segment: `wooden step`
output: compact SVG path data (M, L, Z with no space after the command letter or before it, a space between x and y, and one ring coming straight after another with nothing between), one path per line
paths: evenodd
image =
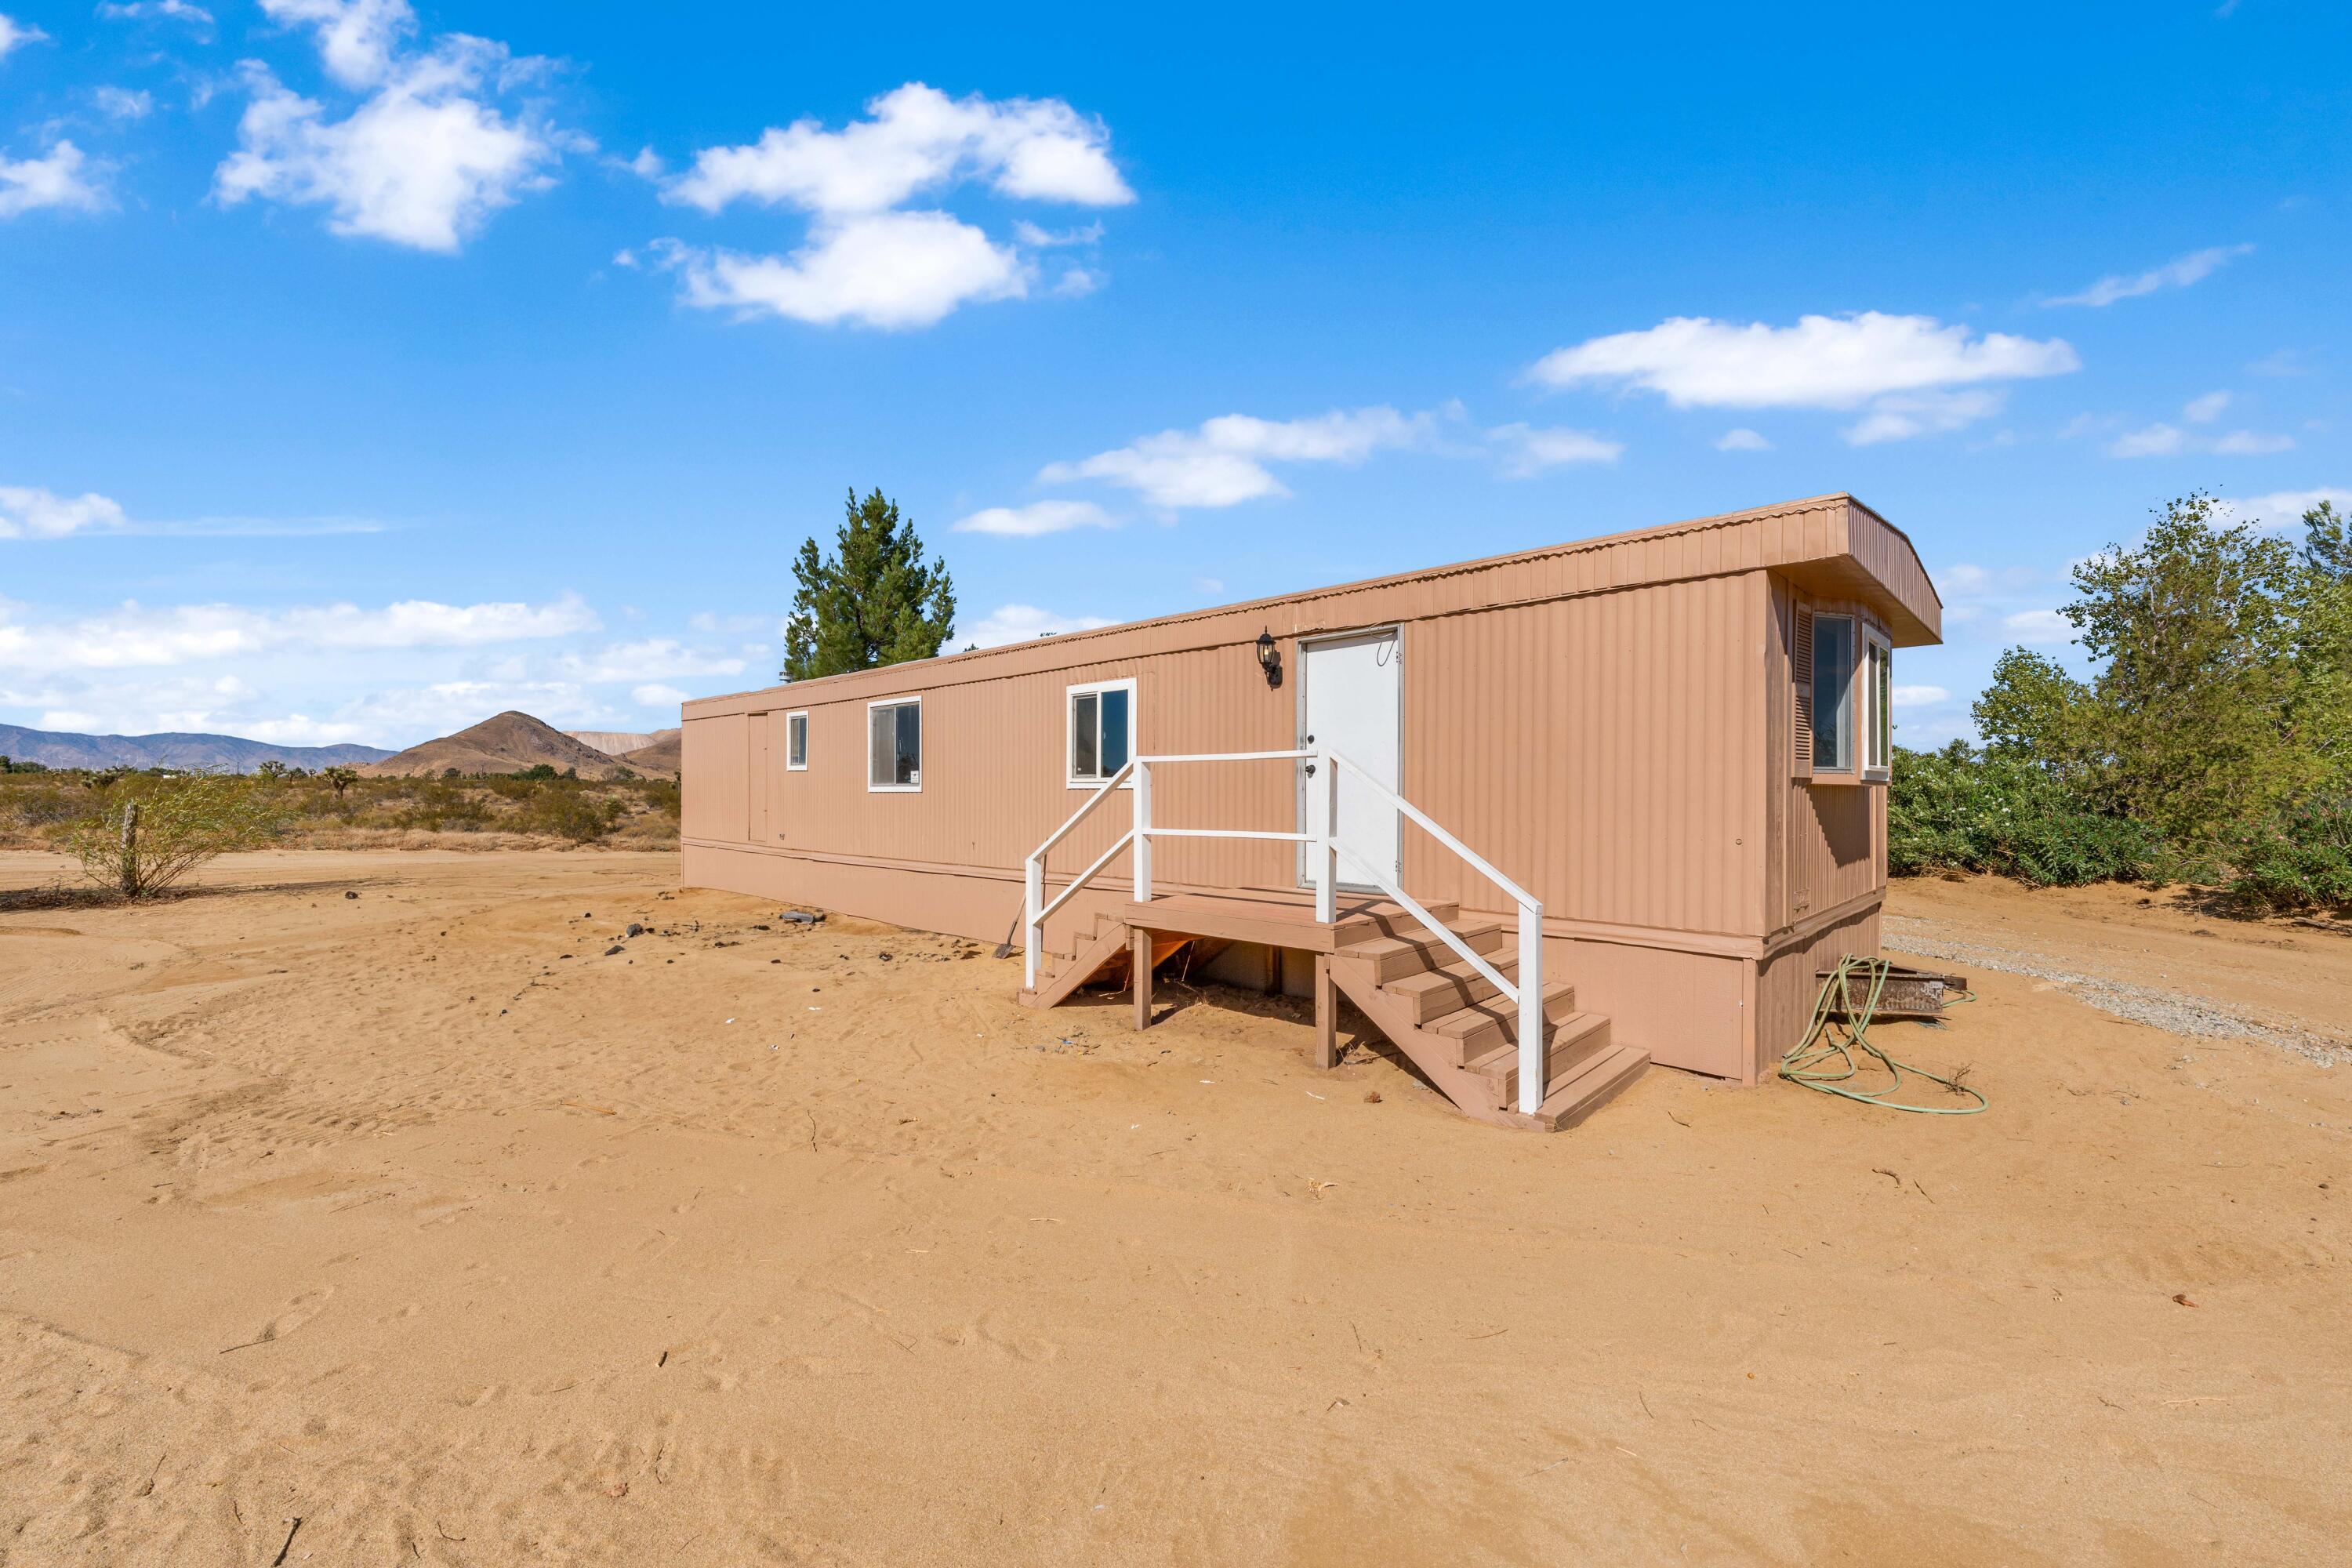
M1609 1018L1593 1013L1573 1013L1552 1027L1547 1045L1546 1099L1561 1088L1594 1057L1608 1052L1612 1046ZM1466 1064L1469 1070L1491 1080L1496 1086L1496 1105L1507 1109L1517 1105L1519 1083L1519 1050L1515 1039Z
M1560 1131L1577 1125L1638 1079L1651 1062L1647 1051L1630 1046L1620 1046L1588 1058L1559 1081L1533 1119L1535 1125L1546 1131Z
M1498 1047L1517 1045L1516 1006L1496 997L1439 1017L1423 1026L1424 1031L1445 1038L1452 1043L1455 1062L1467 1064L1491 1053ZM1545 1013L1549 1022L1556 1026L1576 1013L1574 984L1564 980L1548 982L1545 987Z
M1361 943L1425 932L1421 921L1399 908L1389 908L1369 913L1343 914L1332 928L1336 950L1345 951ZM1441 923L1450 923L1459 916L1459 904L1450 900L1423 903L1432 917Z
M1402 1001L1414 1024L1423 1025L1500 994L1494 984L1456 958L1449 965L1384 984L1381 989ZM1489 963L1505 979L1516 983L1517 961L1515 955L1489 959Z
M1434 932L1417 931L1405 936L1381 937L1351 944L1343 950L1348 958L1371 963L1376 981L1383 984L1458 962L1454 950ZM1455 923L1449 928L1474 951L1485 954L1499 952L1511 936L1497 921Z

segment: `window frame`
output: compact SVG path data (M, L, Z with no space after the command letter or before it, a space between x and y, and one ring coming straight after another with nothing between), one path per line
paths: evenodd
M1099 771L1100 719L1099 695L1107 690L1121 690L1127 695L1127 727L1128 758L1130 763L1139 753L1139 716L1135 677L1067 684L1063 705L1066 789L1099 790L1109 775ZM1075 705L1077 698L1087 695L1097 696L1097 774L1090 778L1076 773ZM1118 787L1130 790L1135 783L1131 775Z
M785 771L808 771L809 710L790 710L784 715L785 731ZM799 728L800 761L793 761L793 734L796 721Z
M1857 665L1856 679L1862 698L1856 706L1863 718L1857 759L1859 774L1864 782L1883 784L1890 781L1893 747L1892 638L1865 622L1861 626L1862 657ZM1873 761L1882 741L1885 746L1882 758ZM1884 679L1873 667L1883 665Z
M872 700L867 702L867 721L866 728L868 752L866 784L867 793L921 793L926 738L921 719L923 695L917 693ZM915 760L916 782L909 784L877 784L874 779L872 716L875 708L897 708L913 706L918 713L918 740Z
M1864 661L1859 656L1866 624L1855 612L1826 612L1815 609L1811 618L1812 722L1815 737L1811 747L1811 777L1814 783L1855 784L1864 782L1861 746L1864 736L1861 708L1860 675ZM1823 718L1820 698L1824 625L1841 621L1848 626L1844 710L1849 726L1841 766L1824 766L1820 735Z

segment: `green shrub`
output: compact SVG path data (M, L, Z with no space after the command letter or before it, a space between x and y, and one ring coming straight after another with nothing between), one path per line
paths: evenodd
M88 818L75 831L66 845L90 878L135 899L168 889L197 866L220 854L260 847L283 832L289 816L277 790L231 774L144 778L116 789L106 809Z
M2352 908L2352 799L2337 797L2304 803L2266 818L2225 829L2221 847L2231 868L2224 884L2233 895L2252 903L2278 910L2316 906Z
M2166 848L2157 833L2141 824L2098 811L2030 761L1984 754L1958 741L1938 752L1896 750L1888 798L1888 866L1892 875L1912 875L1946 869L1996 873L2033 884L2071 886L2104 880L2139 880L2157 874L2166 863Z
M540 790L515 814L512 826L520 832L544 834L584 844L602 837L615 820L595 798L577 787L557 787Z

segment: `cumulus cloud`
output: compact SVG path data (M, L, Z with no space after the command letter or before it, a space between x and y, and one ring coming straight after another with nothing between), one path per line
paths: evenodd
M1948 689L1938 686L1919 684L1916 685L1897 685L1892 688L1891 694L1894 705L1898 709L1933 706L1948 700L1950 694Z
M2249 244L2200 249L2142 273L2105 276L2080 292L2046 300L2046 306L2083 306L2102 308L2126 299L2137 298L2167 289L2189 287L2207 277L2233 259L2252 253L2255 247Z
M1008 245L945 211L906 208L916 197L976 181L1008 198L1095 206L1124 205L1136 198L1109 158L1108 129L1058 100L953 98L912 81L869 102L866 117L835 132L810 118L765 131L755 143L701 149L689 167L663 184L665 200L715 215L740 202L805 212L810 219L805 244L787 256L747 255L672 240L658 242L692 306L812 322L901 329L930 325L964 303L1027 296L1036 270L1022 251L1093 244L1100 238L1099 224L1058 233L1023 221ZM1087 268L1064 268L1050 291L1064 294L1091 291L1100 276Z
M690 647L673 638L648 638L563 656L555 661L554 669L572 679L593 684L657 680L685 677L740 674L745 667L743 658Z
M143 119L153 110L152 94L142 89L129 89L107 84L93 90L93 100L100 111L116 120L132 121Z
M2027 644L2062 644L2073 641L2076 635L2074 626L2056 610L2044 608L2019 612L2007 616L2002 622L2003 629L2011 639Z
M215 21L210 11L187 0L103 0L97 7L97 14L105 19L131 21L165 18L181 22L201 30L209 30Z
M1008 604L998 607L978 624L968 628L960 625L949 646L959 649L969 643L984 648L1045 637L1094 629L1115 624L1107 618L1088 616L1068 616L1024 604Z
M1623 444L1590 432L1564 427L1538 428L1520 422L1498 426L1486 433L1502 456L1501 471L1507 479L1530 478L1556 467L1573 464L1614 462L1623 452Z
M1968 328L1923 316L1899 316L1873 311L1843 317L1806 316L1791 328L1676 317L1648 330L1612 334L1554 351L1531 367L1529 380L1557 389L1601 382L1658 393L1675 406L1851 408L1887 394L2064 374L2080 368L2079 357L2063 340L2037 341L1999 332L1972 337Z
M1728 452L1765 451L1772 449L1772 443L1759 432L1748 427L1735 427L1724 433L1714 444L1717 449Z
M41 208L93 211L102 210L109 202L99 178L102 166L93 163L71 141L61 139L51 143L45 156L13 161L0 154L0 218L10 218Z
M404 0L265 0L272 17L313 28L331 79L368 94L347 117L332 119L324 104L285 88L265 65L248 59L240 68L250 99L239 123L239 147L215 171L215 197L229 206L251 198L326 206L331 230L447 254L457 251L492 213L550 182L562 138L551 128L526 117L510 117L493 101L496 93L531 75L541 62L514 59L502 44L464 35L446 35L424 52L403 53L400 45L415 22Z
M168 667L274 650L348 650L465 647L557 637L595 630L602 623L578 596L567 595L550 604L495 603L455 605L417 599L368 610L349 603L266 612L223 604L152 608L129 601L111 611L74 620L31 623L17 618L9 605L0 605L0 662L27 670L110 669Z
M634 688L631 694L633 700L643 707L677 707L688 699L688 694L677 688L660 684L643 684Z
M128 522L121 507L110 499L92 492L76 497L62 497L42 488L0 486L0 539L59 539L78 532L117 531Z
M703 149L666 193L670 199L716 213L737 199L831 214L874 213L899 206L917 195L967 179L983 179L1004 196L1097 206L1125 205L1135 197L1108 157L1108 129L1056 99L990 100L977 94L958 100L919 82L910 82L869 102L866 118L833 132L811 118L766 131L755 144Z
M2174 456L2189 453L2229 455L2267 455L2292 449L2296 442L2289 436L2242 429L2210 437L2196 435L2171 424L2158 422L2118 436L2105 447L2109 457L2126 458Z
M2323 487L2310 489L2275 492L2260 495L2222 499L2221 504L2228 510L2233 521L2273 531L2300 527L2303 514L2324 502L2331 504L2339 512L2352 512L2352 489Z
M1972 389L1891 395L1876 399L1862 419L1841 433L1851 445L1863 446L1956 430L1997 413L2004 404L2003 394L1994 390Z
M890 212L852 218L815 227L809 244L786 258L698 248L672 240L656 241L654 252L682 279L682 299L697 308L730 310L741 318L768 315L823 325L848 322L887 330L930 326L963 303L1021 296L1028 291L1031 273L1016 253L993 242L980 229L940 212Z
M1092 501L1048 500L1019 507L992 507L974 512L952 523L953 531L992 534L1012 537L1033 537L1087 527L1108 529L1117 527L1120 521Z
M2218 390L2190 400L2183 407L2183 418L2193 423L2210 423L2217 420L2231 402L2231 394L2225 390Z
M1037 476L1046 485L1097 479L1139 492L1150 504L1169 509L1228 507L1251 500L1290 493L1267 466L1276 463L1358 463L1381 448L1417 446L1433 436L1436 421L1431 414L1406 415L1384 405L1288 421L1271 421L1238 414L1209 419L1194 430L1168 430L1084 459L1049 464Z
M48 36L38 27L18 22L5 14L0 14L0 60L4 58L17 48L27 44L46 40Z

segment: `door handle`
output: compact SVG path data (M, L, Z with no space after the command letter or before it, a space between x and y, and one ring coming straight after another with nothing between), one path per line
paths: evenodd
M1316 772L1316 764L1312 763L1307 763L1305 767L1305 772L1307 776L1313 776Z

